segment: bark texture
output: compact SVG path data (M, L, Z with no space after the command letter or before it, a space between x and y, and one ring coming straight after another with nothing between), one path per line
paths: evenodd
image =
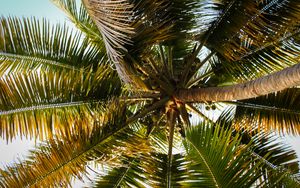
M195 89L181 90L176 94L176 97L183 101L188 102L216 101L216 102L247 99L256 97L264 95L278 91L288 88L300 85L300 63L290 67L269 75L247 82L230 86L220 87L199 88Z

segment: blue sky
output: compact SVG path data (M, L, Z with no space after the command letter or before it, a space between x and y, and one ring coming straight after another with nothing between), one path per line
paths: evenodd
M2 15L6 15L19 16L17 17L23 16L27 16L25 17L31 16L42 17L46 17L54 21L59 21L66 20L66 18L62 12L49 0L2 0L1 3L0 14Z

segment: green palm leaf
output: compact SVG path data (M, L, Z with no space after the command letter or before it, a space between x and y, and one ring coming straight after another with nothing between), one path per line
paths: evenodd
M89 13L95 22L103 36L110 57L118 62L121 56L125 55L126 52L133 52L139 54L144 51L152 45L167 41L180 39L179 35L183 37L195 26L195 17L191 11L199 7L198 3L190 0L180 1L174 1L171 3L167 1L145 1L141 2L137 1L124 0L115 2L108 0L101 2L90 1L86 0L85 5L89 11ZM176 41L171 44L172 45L176 45ZM156 14L155 12L160 12L160 14ZM183 46L177 46L183 49Z
M137 154L130 158L123 159L123 166L116 168L111 168L107 175L97 177L96 180L95 187L142 187L146 186L157 187L163 187L168 185L168 181L170 181L171 186L179 186L185 180L185 176L187 172L185 166L187 161L184 160L184 156L178 154L172 155L171 169L169 166L168 146L169 142L167 137L169 134L165 129L159 128L162 126L166 126L165 120L155 121L148 115L141 123L149 127L149 126L153 128L149 133L147 129L148 139L151 149L151 151ZM174 134L174 146L178 151L181 144L181 139L178 134ZM171 175L171 179L169 178L167 174Z
M19 55L10 54L6 53L0 53L0 77L11 74L23 72L29 72L34 71L36 72L41 70L46 71L53 70L51 71L58 70L66 69L68 70L83 71L87 71L86 69L75 66L62 63L55 61L45 59L34 57Z
M226 19L222 19L216 26L210 26L214 28L207 42L209 46L213 48L227 58L232 60L237 58L240 54L244 54L250 51L250 50L260 48L262 44L275 41L282 36L296 27L299 20L299 11L296 7L298 6L297 2L291 1L284 1L276 4L277 1L263 1L259 2L248 0L242 2L233 0L231 1L220 1L221 5L220 8L222 8L222 3L227 11L223 11L221 15L225 14Z
M287 144L282 142L278 142L278 136L273 135L265 133L259 132L252 136L252 140L254 140L255 149L254 149L252 154L254 157L263 158L262 156L268 155L269 157L267 159L263 159L263 161L266 165L266 169L262 170L266 173L262 179L262 182L268 176L268 184L271 186L278 185L276 186L296 187L300 185L300 181L294 177L299 171L299 166L296 153L291 147L291 146ZM245 135L243 135L243 139L245 139ZM242 141L245 142L245 140Z
M134 5L127 0L115 1L91 1L85 0L84 3L89 13L93 19L102 35L108 53L110 58L117 61L122 55L119 50L126 51L125 44L129 44L131 41L131 37L134 33L133 29L131 25L130 17L134 17L133 11Z
M142 54L148 54L153 44L163 43L166 45L173 45L177 53L175 53L177 58L181 55L186 53L189 49L186 40L188 33L193 27L195 21L191 10L195 9L199 4L190 0L169 2L164 0L165 1L144 1L142 2L134 0L110 1L112 0L98 1L89 1L87 0L83 2L87 8L90 15L93 19L98 27L102 35L107 51L109 57L114 61L120 77L126 83L142 89L146 89L145 84L135 75L137 74L132 65L135 63L132 59L138 57ZM181 45L177 45L179 40ZM158 14L155 12L161 12Z
M143 159L144 163L143 165L146 173L147 174L146 176L151 187L168 187L170 183L171 187L179 187L184 185L186 180L188 180L187 171L186 166L189 161L186 161L183 155L179 154L172 155L172 165L170 169L169 170L168 163L169 158L167 154L162 154L158 153L156 154L152 154L152 156L147 158ZM168 177L169 171L171 171L171 178Z
M126 163L125 163L119 168L115 168L110 171L107 176L99 177L94 187L143 187L147 186L154 187L166 187L168 183L167 182L167 175L168 169L167 165L168 161L168 157L167 154L155 153L148 154L143 154L134 158L126 159ZM187 174L186 164L187 162L182 155L178 154L173 155L172 172L171 187L178 187L184 185L184 180L186 180Z
M0 102L1 106L0 117L0 128L1 136L9 140L18 135L28 137L39 136L40 139L51 137L55 133L64 133L68 132L68 128L72 127L76 122L89 123L95 122L94 115L97 114L99 103L103 102L109 98L120 94L120 82L115 72L108 66L102 64L97 71L88 73L75 71L37 72L33 72L25 74L17 74L4 77L0 79Z
M140 159L137 157L132 158L126 159L126 162L123 163L121 167L114 168L109 171L108 175L101 177L97 177L96 183L95 183L94 187L104 188L121 187L143 187L143 184L140 182L145 182L146 178L142 176L144 173L143 169L140 168Z
M245 122L234 119L235 113L235 108L232 106L226 109L220 116L217 121L217 123L226 125L226 127L230 127L235 128L234 132L241 134L242 138L241 142L244 144L249 144L251 141L255 146L253 151L257 154L261 156L261 157L269 153L270 157L268 158L268 162L272 164L272 166L281 166L287 169L293 173L297 173L299 169L299 165L297 161L297 157L296 153L289 144L285 143L283 138L273 132L269 133L269 132L260 131L260 130L254 127L250 130L245 129L242 125ZM237 124L241 124L241 127L237 127Z
M121 107L120 104L112 103L106 111L102 112L109 116L98 116L98 122L88 128L89 127L81 127L75 128L76 134L72 134L69 138L57 139L51 139L40 146L30 154L28 160L22 162L13 166L0 171L2 176L0 185L6 187L23 187L27 186L36 187L46 187L69 186L74 177L80 178L84 175L86 175L86 166L89 161L96 161L98 164L115 165L119 164L118 159L121 156L131 157L148 149L143 138L139 136L138 132L134 132L130 127L124 125L125 114L124 108ZM144 148L139 147L144 144ZM87 128L87 131L82 129Z
M271 184L269 186L285 186L297 187L300 183L296 178L299 168L298 159L296 153L289 144L285 143L284 140L277 135L273 133L266 133L255 128L250 129L252 130L234 129L234 131L242 136L241 143L246 144L252 143L253 147L251 151L251 156L261 159L265 166L263 172L262 180L260 180L264 182L268 178L267 184ZM221 114L217 122L226 126L227 127L232 127L237 124L236 120L232 118L234 118L235 112L233 107L229 107ZM243 124L242 120L239 124ZM263 156L269 156L266 158Z
M246 129L251 128L258 126L258 128L270 131L271 130L275 130L283 134L287 133L297 135L299 134L300 111L299 106L299 100L300 92L298 88L291 88L286 90L252 99L244 100L236 102L237 107L235 117L238 126L238 122L244 122L243 127L244 125Z
M215 63L216 74L227 74L239 79L238 81L255 78L290 66L294 64L298 63L299 49L299 42L298 38L299 32L299 16L298 3L293 1L279 1L275 0L265 1L257 1L247 0L242 2L233 0L225 1L222 0L218 1L204 1L209 5L201 7L200 12L211 13L207 16L216 21L200 22L200 27L209 28L199 39L210 50L218 52L219 60Z
M49 22L45 20L39 21L34 18L25 18L21 19L15 18L0 18L0 29L1 33L0 38L0 55L1 59L6 58L11 58L16 59L20 58L26 60L26 56L31 61L33 58L44 59L39 63L53 61L58 63L52 63L52 65L58 65L61 67L71 67L80 68L88 66L97 66L100 60L104 55L103 51L99 51L98 47L93 47L84 37L80 32L72 32L64 25L57 24L56 26L51 26Z
M52 0L53 3L59 8L66 13L66 14L70 20L80 31L84 33L87 38L95 45L100 49L103 51L104 49L105 51L104 46L101 35L97 27L88 14L87 11L83 5L83 4L76 2L78 1L68 0Z
M220 57L212 62L214 68L214 72L218 75L222 74L227 76L233 78L238 81L243 81L256 78L271 73L275 72L296 64L300 61L298 57L300 53L299 48L300 43L299 38L299 29L291 33L287 32L286 34L277 41L273 41L267 44L266 44L252 52L245 55L240 59L236 61L228 61L224 58Z
M256 164L252 164L255 160L250 157L248 149L249 149L250 145L241 145L241 138L239 135L233 136L230 129L225 130L219 126L214 127L207 124L203 124L192 128L187 132L187 136L184 142L187 153L187 157L193 161L191 164L190 169L194 171L195 175L195 180L189 183L189 186L202 187L250 187L255 182L256 182L261 175L259 168L263 166L258 160Z

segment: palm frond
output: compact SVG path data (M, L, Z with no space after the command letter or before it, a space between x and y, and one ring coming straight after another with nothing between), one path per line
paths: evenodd
M141 13L139 8L144 8L145 4L144 2L138 2L126 0L116 1L112 1L108 0L104 1L93 1L85 0L84 3L89 13L93 19L102 35L103 39L109 58L114 61L117 70L120 77L125 83L137 86L140 88L145 89L144 85L136 75L135 71L131 67L123 58L128 51L127 46L132 46L133 42L132 39L135 33L133 25L137 20L142 20L143 14L143 10ZM143 21L139 22L136 27L144 26ZM135 10L140 12L135 12Z
M91 70L87 72L69 71L64 70L60 71L44 72L45 71L38 72L20 73L16 74L6 75L0 78L1 92L1 105L0 109L7 110L17 107L23 107L27 104L31 104L35 105L54 102L57 101L61 102L68 101L75 101L87 99L95 100L100 99L104 99L112 95L120 93L120 82L115 72L108 65L102 65L97 68L97 71L94 72Z
M227 18L231 14L236 2L235 0L218 0L216 1L206 0L202 2L201 3L199 9L200 17L205 19L203 19L199 20L198 25L200 33L196 37L196 39L201 41L201 47L210 41L208 41L217 30L223 25Z
M167 126L165 121L154 121L151 114L142 120L142 124L149 126L151 123L153 129L148 136L148 143L151 148L151 152L141 153L130 158L123 158L123 165L117 168L110 169L107 175L97 177L95 186L100 187L129 187L145 187L143 186L159 187L168 186L168 179L171 186L177 186L184 182L187 172L185 166L187 162L182 154L176 154L172 155L172 162L171 169L168 165L169 160L168 151L168 131L163 127ZM174 147L178 152L181 145L181 138L177 131L174 135ZM172 171L172 173L168 172ZM172 176L168 176L168 174Z
M154 187L163 187L167 186L167 164L168 158L166 154L156 153L151 153L147 154L145 153L134 158L126 159L125 163L121 167L112 169L107 175L103 177L99 176L96 182L95 187L143 187L147 186ZM177 187L183 185L187 175L186 164L188 163L183 156L179 154L172 155L173 160L171 185Z
M21 161L13 167L8 167L4 170L1 170L0 172L2 176L0 185L4 187L24 187L29 186L33 187L44 186L52 187L62 185L66 187L69 184L71 184L72 176L74 176L81 179L81 173L84 173L86 169L85 169L83 161L79 160L72 160L72 154L74 155L76 150L80 150L81 145L77 144L64 143L60 141L50 140L47 144L41 145L37 150L33 151L29 157L29 160L21 162ZM65 161L70 161L71 165L64 164ZM62 168L66 171L59 171L55 168ZM51 182L49 179L56 180L56 182ZM68 173L64 172L68 171Z
M130 43L132 36L134 32L133 28L131 26L132 19L134 19L133 9L134 5L127 0L113 1L107 0L103 1L84 0L84 4L86 7L88 12L94 20L103 37L103 40L110 58L116 62L120 59L120 57L125 54L120 53L120 50L127 51L124 45Z
M94 121L93 115L99 110L97 106L100 101L104 101L112 97L120 94L121 87L120 82L115 72L110 69L108 65L101 65L95 73L89 72L68 71L54 72L33 72L25 74L18 74L5 76L0 79L0 102L1 106L0 117L1 136L9 140L13 138L17 135L21 136L30 137L39 135L41 139L51 137L52 133L64 130L68 130L68 127L72 127L76 122L84 122L89 123Z
M94 115L101 109L99 103L87 102L80 102L59 103L48 105L33 106L26 108L19 109L2 112L0 114L1 122L0 127L1 137L6 139L7 141L11 141L13 138L25 136L27 138L31 138L43 140L53 137L53 135L62 135L67 137L72 131L73 126L78 126L77 123L87 124L87 125L96 121Z
M281 70L288 67L299 63L299 58L300 52L299 48L300 44L299 35L300 37L300 31L298 26L296 30L288 31L276 40L266 44L258 49L250 53L250 52L245 56L241 57L241 61L238 63L247 68L247 70L242 71L254 71L262 73L260 74L265 74ZM256 66L257 68L253 67Z
M296 187L300 185L300 181L293 176L299 172L299 166L296 153L291 147L291 146L287 144L282 142L278 142L278 136L269 134L268 133L259 132L252 136L253 144L255 145L252 154L253 157L263 159L263 163L267 164L264 170L265 174L262 179L264 182L267 178L267 184L274 186L274 185L279 186L284 186L288 187L292 185ZM244 142L248 142L244 139L247 134L243 136ZM268 155L267 159L265 159L261 156L265 156Z
M75 66L62 63L55 61L39 58L27 56L10 54L6 53L0 53L0 77L11 74L23 72L40 71L59 70L64 69L78 71L86 71L86 69L77 67Z
M298 159L296 153L289 144L285 143L284 139L273 133L267 133L254 128L250 130L238 129L234 129L234 132L240 134L242 138L241 141L242 144L247 144L252 143L253 147L249 150L251 154L251 156L262 161L265 165L264 169L262 169L263 176L260 178L262 182L266 182L270 186L280 186L289 187L289 185L292 187L297 187L300 183L296 176L299 170ZM225 126L234 128L234 122L235 108L232 106L225 110L220 116L217 122ZM239 124L243 124L243 122L239 122Z
M280 166L287 169L293 173L297 173L299 169L299 165L297 162L297 156L295 152L290 145L284 142L283 138L279 137L279 135L272 132L270 133L258 130L257 128L253 127L249 130L243 128L241 129L235 129L237 123L241 124L245 123L243 121L237 122L234 117L237 109L232 106L224 110L218 119L216 123L222 124L228 127L234 128L234 132L238 132L242 137L241 143L246 144L252 142L255 146L253 151L257 154L261 156L261 157L269 153L268 162L274 166Z
M298 26L293 29L294 30L287 31L280 37L275 40L276 41L271 41L247 53L240 57L240 59L244 59L255 56L257 54L264 55L262 52L268 53L268 51L274 52L273 53L278 55L282 53L283 54L288 53L295 54L294 50L295 52L299 51L294 47L299 46L299 37L300 31L299 26ZM271 51L272 49L276 49L272 51ZM267 50L270 49L271 47L271 50ZM264 57L267 58L267 57L268 56ZM281 48L279 49L276 48Z
M161 114L154 118L155 114L151 114L150 118L152 119L153 117L154 121L150 121L149 120L147 124L144 125L152 125L152 130L149 134L149 139L151 143L151 148L158 153L168 154L169 146L169 130L165 128L168 126L165 115ZM176 153L182 149L182 138L180 132L181 131L177 129L179 128L175 128L173 138L173 147L174 153Z
M144 168L144 170L147 175L146 176L148 180L148 184L152 187L167 187L169 182L172 188L173 187L178 187L183 185L188 173L186 169L186 164L188 163L185 159L183 155L179 154L176 154L172 155L172 164L171 169L168 169L168 158L167 154L153 153L150 157L143 159L144 163L142 165ZM172 171L170 180L168 180L168 175L170 170Z
M100 60L105 55L104 51L100 51L97 47L92 46L88 40L79 32L74 32L67 28L67 26L59 24L52 26L50 24L46 19L40 21L34 18L25 18L21 19L12 17L6 18L2 17L0 20L0 47L1 57L12 58L19 58L26 59L26 57L31 58L43 59L40 63L44 61L53 61L58 62L57 64L79 68L93 65L97 66Z
M87 38L102 51L105 51L104 46L101 34L98 29L97 26L92 20L83 4L81 2L70 0L52 0L53 3L59 8L66 13L66 14L70 20L80 31L84 33Z
M167 182L166 186L169 188L171 187L172 181L172 171L173 155L173 141L175 129L176 121L176 116L178 116L176 111L172 109L169 109L166 116L167 118L167 122L169 131L168 140L168 150L167 167Z
M84 167L83 164L87 162L88 156L84 156L84 152L90 151L92 147L96 145L96 141L101 142L101 138L109 138L109 136L114 129L114 127L118 130L113 121L117 122L121 120L116 116L124 114L118 114L119 110L115 107L110 110L108 108L107 114L115 114L106 119L103 118L99 120L99 125L86 127L88 131L83 131L82 127L76 127L76 134L72 134L70 138L58 139L51 139L38 147L37 149L32 151L27 160L20 163L15 166L9 167L1 171L2 177L1 182L3 187L22 187L30 185L33 186L42 183L51 185L50 182L47 182L47 178L51 178L56 179L56 182L52 182L52 186L58 185L64 182L66 185L70 183L70 176L73 175L78 176L80 172L84 171ZM69 173L65 173L61 170L65 168L66 171L69 167ZM35 161L31 159L39 159ZM40 184L41 187L44 184ZM76 171L79 170L79 173Z
M241 125L246 129L256 127L268 131L276 131L282 134L290 134L299 135L300 131L299 127L300 119L299 120L300 115L299 102L300 92L298 88L292 88L264 96L258 97L253 99L249 99L236 102L237 107L235 115L236 122L237 126ZM239 124L239 122L243 122L243 124Z
M145 24L142 28L138 28L136 33L137 33L133 41L135 41L134 45L138 45L135 51L140 48L140 49L144 46L151 46L151 44L160 44L164 46L169 47L168 51L172 53L172 58L174 62L175 67L177 62L181 62L177 60L181 59L193 50L193 42L190 40L197 29L197 23L201 17L198 14L198 8L202 5L200 1L186 0L173 0L171 3L166 0L165 4L169 3L165 10L163 6L158 9L156 8L158 12L161 12L161 14L153 16L149 16L153 14L153 9L146 5L145 7L148 9L145 14L149 15L147 18L149 23L143 23ZM159 20L165 20L159 24ZM144 52L139 50L140 54ZM155 2L151 1L155 6ZM153 27L150 30L149 26ZM165 38L161 36L166 35ZM182 66L181 64L177 66ZM154 22L158 22L154 24Z
M225 58L219 57L219 59L213 62L213 66L216 74L220 75L221 74L233 78L237 81L243 81L257 78L276 71L279 71L290 66L297 64L299 61L300 50L299 52L300 41L299 38L300 30L298 29L295 31L290 31L293 33L287 33L279 39L263 45L263 46L245 55L240 59L236 61L227 61Z
M193 28L193 24L195 23L194 15L192 14L192 10L198 8L198 3L190 0L169 2L164 0L162 1L144 1L142 2L134 0L129 0L113 1L109 0L101 1L86 0L84 1L89 13L95 22L103 36L108 52L112 59L116 60L122 56L125 55L124 52L132 52L144 50L144 46L149 47L153 44L162 42L179 37L174 34L186 33Z
M77 127L76 134L72 134L70 138L58 139L54 139L47 142L32 152L27 160L1 171L2 176L0 185L7 187L22 187L26 186L37 187L46 187L69 186L74 177L80 178L84 175L86 175L86 166L89 161L95 161L99 164L116 165L120 163L118 157L123 156L132 157L140 152L146 152L148 151L147 147L141 148L140 146L146 142L143 138L138 135L135 131L126 125L124 125L125 119L124 109L119 105L114 105L113 110L106 111L108 116L104 118L99 117L99 121L89 128L88 131L82 131L82 127Z
M127 59L124 63L124 56L129 54L135 57L137 57L143 53L147 54L153 44L163 43L165 45L173 46L176 51L175 55L177 59L183 54L185 54L187 49L190 46L186 42L187 36L194 26L196 15L191 11L198 7L198 3L190 0L178 1L169 2L165 0L161 1L155 0L140 1L132 0L113 1L109 0L101 1L87 0L84 1L89 13L98 27L103 37L109 57L116 63L116 67L121 77L128 72L132 74L130 70L126 70L131 68L124 64L130 64ZM126 78L122 79L130 83Z
M258 161L254 162L249 155L248 149L250 148L250 145L241 145L241 138L239 135L233 136L232 131L229 129L222 128L219 126L212 126L208 124L203 124L192 128L187 132L187 136L184 142L187 152L187 156L192 162L189 168L191 170L195 173L194 181L189 183L189 186L204 187L250 187L262 175L258 168L262 167L262 163Z
M198 36L199 40L211 50L218 52L219 60L215 62L214 68L217 75L225 74L229 77L232 77L239 82L255 78L277 71L281 70L299 62L299 40L297 39L299 34L299 18L300 12L298 3L294 1L279 1L275 0L259 1L246 0L241 2L233 0L219 0L217 1L204 1L208 5L200 7L200 12L209 13L209 17L216 21L202 22L198 22L203 28L209 28L207 32L202 32L201 36Z
M208 45L213 48L225 57L229 59L234 60L241 55L258 48L269 42L272 42L289 32L299 25L299 16L300 12L298 8L299 4L294 1L283 1L277 2L276 0L264 1L257 1L247 0L245 1L221 1L223 5L229 2L233 2L233 3L226 18L218 25L211 36L208 40Z
M140 159L137 155L137 157L126 159L125 160L121 167L118 167L111 169L107 175L98 177L97 176L96 181L93 187L97 188L97 187L101 188L124 187L143 187L143 184L140 182L146 182L147 178L143 177L144 172L142 168L140 166Z

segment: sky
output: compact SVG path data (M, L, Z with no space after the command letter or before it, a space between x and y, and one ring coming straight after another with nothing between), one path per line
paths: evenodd
M48 0L1 0L0 15L5 16L11 15L9 16L28 17L35 16L39 18L47 18L53 22L65 22L68 20L60 10ZM5 165L17 160L19 158L23 159L25 155L26 157L26 152L34 147L34 142L24 139L22 140L18 138L11 143L7 144L6 141L2 140L0 136L0 169ZM287 141L292 144L292 145L297 152L298 156L300 156L300 141L299 137L288 137ZM79 187L83 187L83 183L75 182L73 187L75 188Z
M62 21L66 20L66 18L62 12L49 0L1 0L1 4L0 13L2 15L6 15L19 16L17 17L24 16L33 16L33 15L40 18L45 17L50 19L54 21Z

